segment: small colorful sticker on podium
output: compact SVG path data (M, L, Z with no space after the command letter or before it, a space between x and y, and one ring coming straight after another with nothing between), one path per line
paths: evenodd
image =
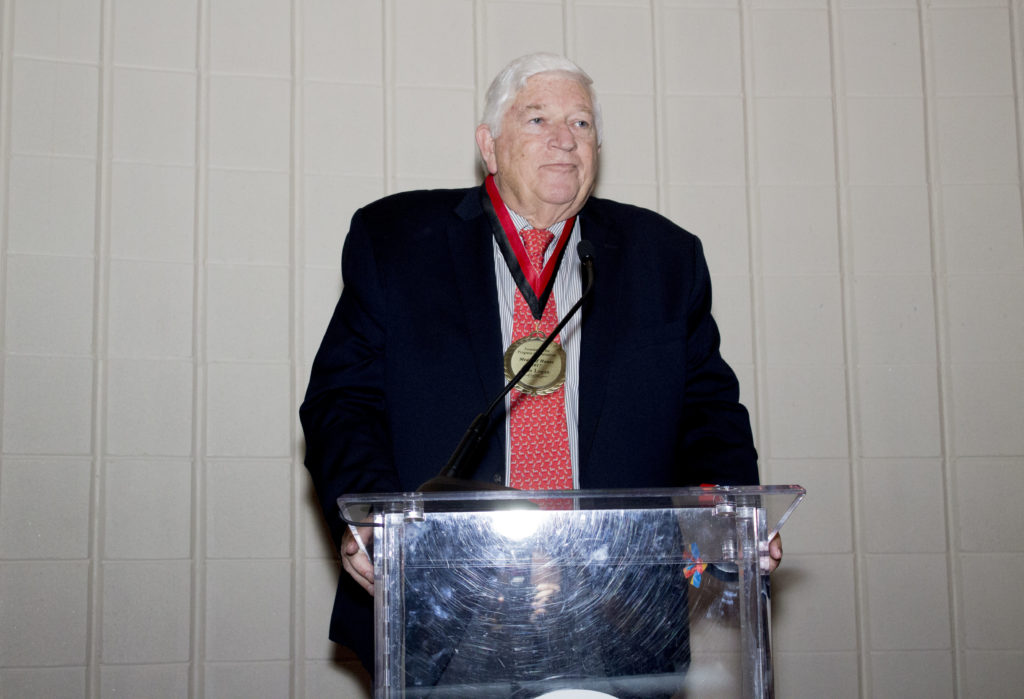
M695 588L699 588L701 584L701 574L707 568L707 564L701 559L699 549L696 543L691 543L689 552L684 550L684 560L689 561L684 568L684 575Z

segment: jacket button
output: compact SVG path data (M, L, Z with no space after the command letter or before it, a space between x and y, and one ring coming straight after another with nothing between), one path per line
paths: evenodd
M494 474L493 479L493 481L497 484L501 484L503 480L503 479L502 475L498 474Z

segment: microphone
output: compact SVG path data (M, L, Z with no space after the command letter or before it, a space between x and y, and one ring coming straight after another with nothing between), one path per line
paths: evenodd
M590 240L582 240L578 243L577 252L582 265L581 272L584 276L584 283L585 289L582 296L585 296L589 290L588 284L593 284L595 249Z
M595 248L589 240L581 240L577 247L577 253L580 260L583 290L579 299L569 310L514 377L508 382L487 408L473 420L446 464L435 478L430 479L419 488L420 491L445 490L505 489L505 486L495 486L489 483L468 481L465 476L490 424L490 417L496 407L529 370L575 313L577 313L592 290L595 276L594 269Z

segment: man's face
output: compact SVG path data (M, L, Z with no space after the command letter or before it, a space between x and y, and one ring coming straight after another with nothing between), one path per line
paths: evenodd
M477 142L489 171L493 174L503 199L508 206L528 219L533 226L545 227L578 213L594 186L599 149L592 102L586 88L577 81L559 72L535 74L528 80L503 118L500 134L495 140L486 124L477 128Z

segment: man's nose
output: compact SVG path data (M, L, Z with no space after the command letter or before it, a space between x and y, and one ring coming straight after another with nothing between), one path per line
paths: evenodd
M558 124L554 126L554 131L551 137L551 144L556 147L565 150L575 150L577 144L576 139L569 124Z

